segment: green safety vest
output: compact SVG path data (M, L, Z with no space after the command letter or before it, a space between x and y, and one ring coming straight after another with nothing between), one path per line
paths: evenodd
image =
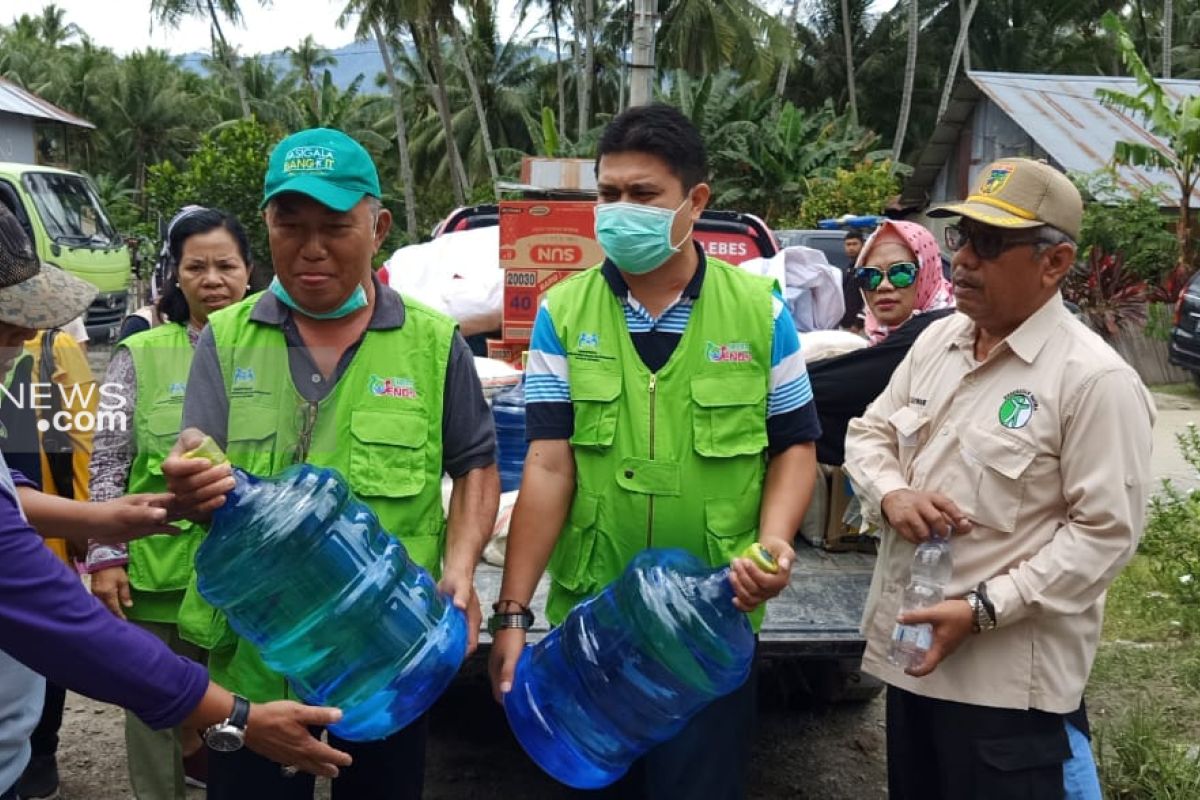
M442 422L444 386L455 325L448 317L406 298L404 326L392 330L369 330L331 393L317 405L304 401L291 380L285 336L280 328L250 320L257 295L213 314L209 319L230 404L226 453L232 463L254 475L276 475L294 463L302 439L310 439L306 463L335 469L348 478L351 489L377 514L382 527L402 540L411 558L438 578L445 541L446 523L442 505ZM258 703L291 696L285 679L264 665L254 645L234 635L223 615L203 601L192 578L179 618L183 637L211 648L208 667L215 682Z
M179 437L184 394L193 354L186 326L169 323L135 334L119 344L129 352L135 367L137 383L136 404L132 419L135 453L129 472L126 489L130 493L167 491L161 465ZM176 524L181 534L152 536L130 542L128 546L129 560L127 569L132 592L133 606L125 612L131 619L159 622L176 622L184 593L194 570L194 557L200 542L201 528L193 523L183 521Z
M614 580L638 552L649 547L683 548L714 567L722 566L757 538L768 440L766 423L773 336L772 282L709 257L703 286L683 335L667 364L652 374L640 358L629 335L622 305L598 267L586 271L549 290L547 303L567 359L569 390L574 413L574 432L570 439L576 467L576 488L569 514L547 567L552 580L547 603L547 620L558 625L570 609ZM751 620L758 626L761 608Z

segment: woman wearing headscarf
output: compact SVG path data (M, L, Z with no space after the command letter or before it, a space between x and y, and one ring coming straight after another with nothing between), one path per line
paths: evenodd
M917 336L931 323L954 312L953 288L943 274L940 250L933 235L920 224L886 219L867 241L859 255L852 275L865 300L865 332L870 342L867 347L832 358L807 364L822 431L816 450L820 464L841 465L844 459L844 441L849 420L860 415L885 387Z

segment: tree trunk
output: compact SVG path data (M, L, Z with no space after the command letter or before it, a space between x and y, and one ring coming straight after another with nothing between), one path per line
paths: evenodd
M790 64L793 59L794 53L790 53L787 57L783 58L777 79L775 90L775 95L777 99L782 99L785 90ZM789 16L787 31L790 40L795 44L795 29L798 18L798 13L801 0L793 0L792 7Z
M652 99L652 90L655 71L655 40L656 0L634 0L633 5L632 49L631 70L629 90L629 106L633 107L649 104Z
M555 47L556 63L556 78L558 97L558 117L556 121L559 141L563 142L566 138L566 121L567 117L566 102L566 81L562 58L559 19L561 15L561 0L550 0L550 7Z
M409 152L407 130L401 90L395 74L389 45L378 22L372 20L371 27L384 65L385 75L392 98L397 136L401 181L403 186L406 220L406 229L410 244L419 241L416 212L415 183Z
M946 111L953 89L958 69L958 65L969 37L969 28L979 0L970 0L969 6L964 13L960 3L960 25L958 34L953 50L946 80L944 84L936 118L936 122L940 122Z
M971 56L969 42L969 36L963 50L962 57L962 61L964 72L970 72L972 68L971 65ZM958 0L961 20L966 14L966 0Z
M577 0L583 6L584 20L584 42L583 65L580 88L578 128L578 138L582 139L588 130L590 118L591 98L594 83L595 45L595 0Z
M431 87L431 94L444 131L452 187L457 205L466 206L469 186L461 157L453 131L453 126L445 84L445 70L441 55L439 35L433 23L427 20L420 20L415 23L413 33L423 32L425 36L414 36L414 42L423 41L433 74L429 77L427 69L423 66ZM424 66L424 59L419 51L418 56Z
M892 169L894 170L901 157L911 106L914 87L918 47L919 8L917 0L909 0L908 27L908 49L906 62L904 87L892 154Z
M456 51L458 52L462 68L466 77L470 94L479 122L481 139L483 146L495 197L498 201L500 197L499 186L500 178L489 129L487 117L467 49L467 44L457 24L451 21L452 35Z
M845 56L849 111L851 123L857 125L858 120L857 97L852 47L851 24L848 0L841 0L843 37Z
M237 59L224 36L213 0L206 0L212 27L221 46L221 55L230 73L230 78L234 83L237 89L243 118L249 118L251 114L243 79L237 67Z
M1162 78L1169 79L1172 73L1172 52L1171 54L1173 35L1173 0L1164 0L1163 15Z
M572 25L574 37L574 45L572 49L572 57L576 86L577 120L581 120L585 117L584 109L585 103L583 45L584 47L584 32L581 26L586 23L583 8L583 0L572 0ZM577 130L582 126L577 123Z

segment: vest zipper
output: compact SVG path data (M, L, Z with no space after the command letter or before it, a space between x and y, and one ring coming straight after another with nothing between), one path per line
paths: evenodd
M648 390L649 394L649 459L653 460L655 456L655 437L656 395L657 373L651 373ZM648 510L646 547L650 548L652 544L652 537L654 517L654 494L649 494L648 499Z

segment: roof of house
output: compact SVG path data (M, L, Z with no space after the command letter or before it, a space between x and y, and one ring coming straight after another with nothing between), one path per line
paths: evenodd
M1139 89L1133 77L1085 76L983 72L971 72L958 80L946 112L915 164L914 171L905 183L902 194L905 203L922 205L946 160L954 153L961 130L969 121L979 99L986 96L1027 132L1032 139L1066 170L1091 173L1109 166L1116 141L1146 142L1167 152L1166 142L1147 131L1140 121L1113 107L1102 104L1096 96L1096 89L1110 89L1136 95ZM1146 168L1122 166L1116 173L1118 188L1126 192L1168 184L1167 200L1173 200L1176 190L1169 174ZM1172 102L1200 94L1200 81L1167 79L1158 81ZM1193 206L1200 206L1200 186L1193 194Z
M52 121L79 127L94 129L95 125L56 106L4 78L0 77L0 111L17 115Z

